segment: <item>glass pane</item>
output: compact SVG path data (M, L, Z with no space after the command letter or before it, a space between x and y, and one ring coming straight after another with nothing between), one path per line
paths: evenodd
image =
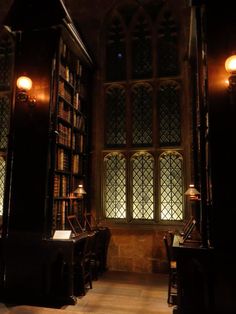
M106 218L115 218L119 219L126 218L126 162L124 156L121 154L115 153L111 153L105 157L104 161L105 171L105 187L104 191L105 207L105 212Z
M133 156L131 160L132 164L132 182L133 180L132 189L132 199L133 209L132 213L133 215L133 219L145 219L150 220L154 219L154 198L153 196L154 190L153 186L154 182L153 177L154 179L154 160L151 154L145 153L138 153Z
M132 112L133 122L132 129L133 145L139 146L148 145L152 145L152 116L153 112L152 107L152 87L149 85L138 85L133 88L132 93Z
M148 24L144 17L140 16L138 20L135 28L132 35L132 58L133 62L132 67L132 72L133 78L147 78L152 76L152 57L151 36L151 32Z
M106 128L106 136L105 134L106 141L106 145L108 146L125 145L126 141L126 130L125 126L126 120L125 122L126 117L125 110L125 89L121 88L114 87L109 89L106 93L106 110L105 114Z
M177 41L177 28L175 23L169 12L166 12L164 15L163 21L161 22L159 30L159 37L157 50L158 68L158 75L163 77L168 76L173 76L179 74L179 61Z
M107 62L106 66L107 78L108 81L115 81L124 80L126 77L126 54L124 32L120 19L117 17L112 20L112 21L108 30L107 39L107 59L106 57Z
M179 146L181 142L181 131L180 108L180 93L178 85L174 83L170 83L168 84L163 84L159 89L158 94L158 98L157 100L159 108L159 121L160 143L161 146Z
M0 91L3 90L9 90L11 85L11 78L12 70L11 72L12 67L13 53L12 44L8 37L7 39L0 38Z
M175 152L169 152L167 153L163 153L160 158L160 192L161 214L161 220L183 220L183 168L182 170L183 164L182 157L179 153Z
M3 213L3 205L4 191L5 181L5 177L6 167L4 158L0 156L0 215L4 214Z
M5 96L0 97L0 150L5 150L7 149L8 137L8 130L9 120L10 108L10 104L9 97Z
M10 113L10 91L12 84L12 74L13 54L13 50L12 43L9 37L3 38L2 36L0 39L0 92L4 92L0 96L0 215L4 214L3 213L3 202L5 185L6 167L6 157L8 142L9 125Z

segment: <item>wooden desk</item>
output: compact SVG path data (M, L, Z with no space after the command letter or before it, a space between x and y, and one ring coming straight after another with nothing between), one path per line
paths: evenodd
M75 281L77 277L75 270L75 265L81 251L83 249L84 241L88 235L87 231L82 233L82 234L78 236L71 239L65 240L56 240L54 239L44 240L44 244L45 258L43 265L46 273L45 276L46 280L45 291L45 297L50 300L61 302L67 304L75 304L77 300L76 296L78 295L77 290L77 286Z
M212 264L213 260L213 250L211 249L201 247L201 243L197 242L186 241L183 245L179 243L179 236L175 235L173 243L173 253L177 262L177 276L178 280L177 301L177 309L172 313L185 314L206 314L213 313L213 288L214 268Z

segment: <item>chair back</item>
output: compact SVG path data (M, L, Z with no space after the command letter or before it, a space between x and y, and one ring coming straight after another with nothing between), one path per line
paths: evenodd
M166 255L168 260L169 266L170 264L173 259L172 247L173 241L173 233L169 232L165 234L163 238L164 243L166 251Z

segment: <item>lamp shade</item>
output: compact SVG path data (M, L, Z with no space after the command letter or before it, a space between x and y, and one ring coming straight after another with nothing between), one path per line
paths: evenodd
M233 56L228 57L225 62L225 68L228 73L232 74L236 74L236 55L231 55Z
M84 189L82 184L81 184L79 185L78 185L77 189L72 193L75 195L80 195L87 194L85 190Z
M190 197L191 198L196 198L200 196L200 192L195 188L193 184L190 184L189 187L185 193L184 193L185 195Z
M22 90L29 91L32 87L32 81L29 77L25 76L20 76L17 80L16 84L18 88Z

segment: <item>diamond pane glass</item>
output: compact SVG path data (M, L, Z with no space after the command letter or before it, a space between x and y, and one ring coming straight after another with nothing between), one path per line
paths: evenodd
M105 207L105 212L106 218L111 218L122 219L126 218L126 160L122 154L115 153L111 153L105 157L104 161L105 171L105 187L104 191Z
M4 193L5 179L6 167L4 158L1 155L0 157L0 215L4 214L3 213L3 203Z
M152 145L152 117L153 113L152 104L152 87L146 84L144 85L137 85L133 88L132 93L132 115L133 119L132 130L132 141L133 145L140 146L145 146Z
M125 122L126 117L125 110L125 89L117 87L113 87L108 89L106 93L106 110L105 114L106 128L106 132L105 136L106 140L106 146L116 146L125 145L126 141L126 130L125 126L126 120Z
M143 219L150 220L154 219L154 190L153 186L154 180L154 160L153 156L148 153L138 153L133 156L131 160L132 166L132 200L133 208L132 212L133 216L133 219Z
M167 153L163 153L160 158L160 196L161 216L161 220L183 220L183 171L182 166L183 168L183 162L182 157L179 153L175 152L169 152Z
M7 90L10 88L11 84L11 70L13 57L13 53L12 44L8 37L7 39L0 39L0 90Z
M141 78L147 78L152 76L152 55L151 38L151 34L149 26L146 20L143 16L140 16L138 20L135 28L132 35L132 58L133 62L132 67L132 74L134 79Z
M5 96L0 97L0 149L1 151L7 149L8 135L9 116L10 114L10 104L9 97Z
M157 53L158 63L158 74L163 77L170 76L179 75L179 59L177 45L177 29L176 25L169 12L164 13L164 17L159 29L159 36Z
M160 87L158 93L158 98L157 100L159 108L159 120L160 142L160 146L179 146L181 141L181 131L180 108L180 91L178 85L174 83L164 84Z
M119 17L115 17L112 21L108 29L107 40L107 56L106 60L107 60L106 66L107 78L108 81L115 81L124 80L126 77L126 54L124 34L124 30L121 21Z

